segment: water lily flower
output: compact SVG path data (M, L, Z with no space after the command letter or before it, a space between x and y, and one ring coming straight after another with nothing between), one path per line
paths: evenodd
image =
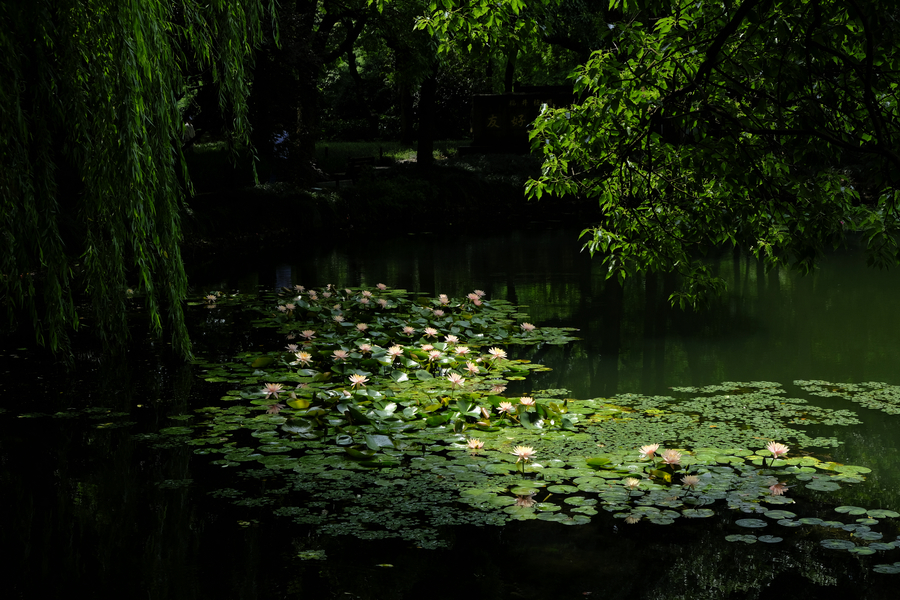
M449 299L447 295L445 294L440 294L438 300L439 298L439 302L443 305L445 305L449 303Z
M425 344L420 347L420 349L425 352L428 352L434 349L434 346L430 344Z
M327 299L331 297L332 295L332 293L330 292L324 292L323 295L323 297Z
M789 447L780 443L772 441L766 446L767 450L773 454L773 458L777 459L784 455L789 451Z
M443 317L445 314L443 310L437 309L438 310L434 310L433 313L435 317Z
M500 359L504 359L508 356L505 351L496 347L491 347L488 352L491 356L492 360Z
M205 296L205 300L210 303L215 303L217 300L217 296L213 294L212 294Z
M392 360L398 356L402 355L403 351L403 346L395 345L388 348L387 353Z
M361 297L363 298L359 298L358 302L361 304L365 305L369 303L369 298L365 297Z
M627 524L635 524L639 522L641 518L639 515L638 515L631 514L626 517L625 516L624 522Z
M349 355L347 351L342 349L337 349L339 350L334 350L332 356L335 361L346 361Z
M533 495L517 495L516 500L515 506L529 508L533 507L536 503L534 499Z
M293 303L287 303L285 306L285 307L288 311L292 311L296 309L296 305Z
M305 287L301 285L294 285L294 289L299 292L303 292L305 291Z
M462 376L456 373L452 373L446 377L450 382L453 389L459 386L462 386L465 380Z
M359 344L359 348L360 352L365 354L369 353L373 350L371 345L367 343Z
M477 289L473 291L479 298L483 297L487 294L485 292L479 289Z
M385 298L381 298L376 301L378 305L382 308L386 308L388 304L388 302Z
M386 290L387 288L386 284L381 283L377 283L379 284L376 284L376 288L382 291Z
M640 452L643 458L648 458L652 457L659 448L659 444L652 444L646 445L641 447Z
M278 395L283 389L283 385L279 383L265 383L265 388L261 391L266 393L266 398L269 398L271 395L278 399Z
M275 403L277 404L270 405L266 412L268 413L266 414L277 414L286 406L281 404Z
M423 331L426 337L434 337L438 335L438 331L435 329L430 327L426 327Z
M477 294L473 293L469 293L467 296L467 298L473 301L479 299L479 297Z
M484 442L478 439L474 438L467 439L467 447L472 450L481 450L484 446Z
M535 400L531 397L521 397L520 399L520 403L526 407L530 407L535 406Z
M309 363L313 356L308 352L302 351L295 354L295 356L300 363L304 366L308 366Z
M471 375L476 375L479 371L479 367L470 361L467 361L466 366L466 368Z
M497 384L492 386L491 391L492 394L500 394L507 390L507 386L505 385Z
M530 332L536 329L536 326L532 324L527 322L522 322L524 323L520 324L520 328L525 332Z
M503 413L509 413L513 411L513 406L511 402L501 402L497 408L498 412Z
M365 332L368 328L368 324L366 323L359 323L357 324L356 325L356 329L361 332Z
M460 341L456 335L451 334L446 336L445 337L445 342L449 344L456 344Z
M467 355L470 351L471 350L467 347L463 346L457 346L454 350L454 352L458 355L463 356Z
M625 479L623 483L628 489L633 490L637 489L640 485L641 481L636 478L629 478L631 477Z
M438 359L442 356L441 352L437 350L431 350L428 355L428 362L432 362Z
M337 303L339 304L335 304L332 308L332 310L341 310L341 304Z
M341 315L336 315L332 317L335 322L339 323L344 321L344 317Z
M517 463L521 461L526 462L534 456L535 452L533 447L523 446L516 446L512 454L518 457Z
M402 329L403 334L409 336L415 333L415 329L413 327L409 326L404 326Z
M278 305L277 308L278 311L283 313L287 312L287 308L283 305Z
M296 344L291 343L286 346L286 351L294 353L298 351L298 345Z
M363 296L367 298L371 298L373 294L372 293L371 291L367 290L363 290L362 293Z
M348 377L354 389L358 389L360 386L365 387L365 383L368 382L368 377L358 374L353 374Z
M784 494L784 493L790 488L781 482L779 482L769 486L770 494L774 496L780 496Z
M305 330L300 333L301 337L307 340L312 340L315 336L315 331L313 330Z
M680 464L681 454L673 449L666 449L662 454L662 459L667 465L671 465Z
M683 487L693 490L700 484L700 477L695 475L687 475L682 478L682 483Z
M309 290L308 293L309 297L313 300L317 300L317 292L314 290Z

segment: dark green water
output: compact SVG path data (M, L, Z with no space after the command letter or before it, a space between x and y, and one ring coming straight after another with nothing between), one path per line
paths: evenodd
M363 541L346 537L324 538L262 508L242 507L208 494L238 475L213 466L189 447L154 448L135 436L175 424L168 418L214 402L224 388L197 380L191 368L160 362L149 343L138 342L132 354L122 361L83 361L75 377L64 377L37 362L32 351L3 348L0 384L6 410L0 417L5 556L2 571L11 598L58 597L80 591L99 598L576 598L700 598L758 598L775 591L801 598L887 598L900 577L872 573L871 564L900 560L899 555L853 558L802 539L779 547L724 543L727 518L680 523L669 528L644 523L631 528L601 517L580 528L542 522L515 523L504 527L449 527L442 532L450 547L429 551L399 540ZM542 349L534 359L554 369L526 383L537 388L568 388L576 398L607 397L620 393L664 394L669 387L760 380L789 384L796 379L900 382L900 320L895 315L900 273L868 270L858 252L835 253L813 275L803 278L787 271L762 272L752 260L730 254L715 259L716 268L729 282L730 294L703 313L684 313L667 307L672 280L654 276L619 287L604 281L602 265L580 252L576 232L535 229L482 236L419 235L381 240L376 232L363 232L327 251L298 242L293 249L266 256L233 258L197 268L192 277L198 294L214 290L253 290L297 283L309 286L374 286L377 282L430 294L462 294L476 288L526 306L536 324L579 327L580 343ZM853 407L865 424L834 432L846 443L832 452L832 459L874 469L846 503L899 509L897 468L898 418ZM218 314L197 308L194 338L200 351L224 354L273 342L218 322ZM322 548L329 558L325 562L299 560L297 552Z

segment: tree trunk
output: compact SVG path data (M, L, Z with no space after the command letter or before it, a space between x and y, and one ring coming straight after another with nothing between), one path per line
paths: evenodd
M417 164L422 165L429 165L433 161L434 137L434 126L433 128L437 67L432 72L422 83L420 88L419 109L419 124L417 156Z

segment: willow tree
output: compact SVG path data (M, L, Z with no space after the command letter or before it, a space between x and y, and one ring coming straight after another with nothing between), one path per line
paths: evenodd
M245 139L249 129L245 108L254 46L261 40L263 21L272 10L261 0L166 1L162 0L2 0L0 9L4 26L0 31L0 216L0 296L9 328L31 321L37 341L56 352L68 350L70 333L79 327L84 311L107 349L127 342L126 289L144 298L153 333L167 332L176 351L187 356L191 350L182 312L187 285L179 248L181 237L179 212L189 184L182 151L183 121L177 103L185 89L183 75L197 65L210 69L220 90L221 108L229 112L235 136Z

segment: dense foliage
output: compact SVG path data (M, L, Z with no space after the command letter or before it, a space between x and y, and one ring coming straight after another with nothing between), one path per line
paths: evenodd
M884 266L897 262L898 200L898 63L896 7L890 3L837 0L712 2L664 1L632 2L613 0L605 43L573 77L580 101L572 107L545 111L534 127L531 139L544 156L543 175L528 187L531 196L574 194L599 201L601 220L584 232L589 250L602 254L612 276L623 278L644 270L675 269L686 276L684 287L671 298L682 304L693 304L724 284L700 262L709 248L733 245L747 248L768 265L789 264L808 270L824 249L842 242L849 231L862 233L872 265Z
M9 326L29 314L38 340L56 351L68 349L68 332L80 324L76 297L86 291L97 333L107 346L121 345L127 337L125 298L131 290L144 299L155 333L160 334L166 320L174 349L186 355L190 347L181 310L187 285L180 254L179 210L187 181L181 149L184 126L177 102L185 90L183 76L191 64L207 67L238 138L245 137L250 127L245 113L253 46L259 41L265 12L262 0L200 2L39 0L25 3L9 0L0 3L4 26L0 32L0 157L0 189L2 193L0 252L0 296Z

